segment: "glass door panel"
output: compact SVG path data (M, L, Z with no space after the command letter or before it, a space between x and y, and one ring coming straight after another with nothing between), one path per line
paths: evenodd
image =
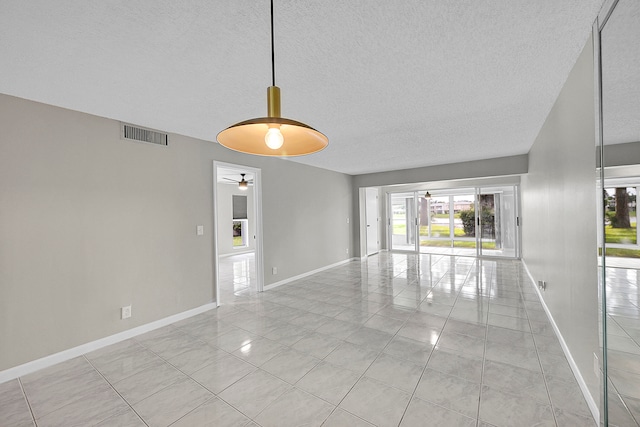
M640 264L639 255L636 198L640 185L640 165L630 151L625 151L625 166L621 168L607 164L605 160L611 160L609 154L624 146L636 148L640 134L640 72L640 56L638 48L640 33L640 0L621 0L616 2L604 2L611 9L603 10L602 17L609 11L608 19L602 18L599 38L600 68L599 132L598 141L600 154L599 163L600 193L604 203L598 197L600 244L604 252L600 260L600 283L602 366L601 411L603 425L639 425L640 419L640 307Z
M419 205L420 233L420 252L427 253L457 254L466 255L476 255L476 250L474 200L474 189L452 189L441 192L435 191L431 198L421 198Z
M413 193L397 193L389 195L390 217L390 246L391 250L416 251L416 213L415 194Z
M475 255L477 246L476 239L476 234L474 202L474 195L471 191L467 190L468 192L451 196L452 200L453 212L452 211L453 244L456 249L456 254L471 255Z
M435 248L451 248L450 206L449 196L434 196L430 198L421 198L419 218L420 218L420 247Z
M476 221L478 228L479 250L480 255L504 257L517 257L517 202L515 186L503 186L505 187L483 188L479 189L477 200L478 207Z

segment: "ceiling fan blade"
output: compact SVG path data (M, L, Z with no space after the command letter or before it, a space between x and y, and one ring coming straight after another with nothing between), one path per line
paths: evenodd
M237 183L240 182L229 178L223 177L223 179L233 182Z

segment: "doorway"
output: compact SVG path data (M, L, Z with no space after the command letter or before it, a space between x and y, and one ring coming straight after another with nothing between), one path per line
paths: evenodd
M216 295L216 303L219 307L224 302L236 301L263 290L262 245L262 233L260 169L214 161L213 187L214 239L214 275Z

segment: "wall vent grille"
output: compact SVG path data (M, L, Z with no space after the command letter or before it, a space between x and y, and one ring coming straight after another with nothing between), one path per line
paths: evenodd
M123 123L122 122L121 131L121 137L124 139L132 140L150 143L158 145L167 146L168 144L168 134Z

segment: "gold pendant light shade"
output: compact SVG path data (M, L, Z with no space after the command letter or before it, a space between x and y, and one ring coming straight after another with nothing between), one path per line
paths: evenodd
M220 132L217 136L217 141L222 145L233 150L254 155L271 156L299 156L313 153L323 150L328 144L328 138L320 132L303 123L293 120L280 117L280 92L278 86L270 86L268 90L268 117L254 118L237 123Z

